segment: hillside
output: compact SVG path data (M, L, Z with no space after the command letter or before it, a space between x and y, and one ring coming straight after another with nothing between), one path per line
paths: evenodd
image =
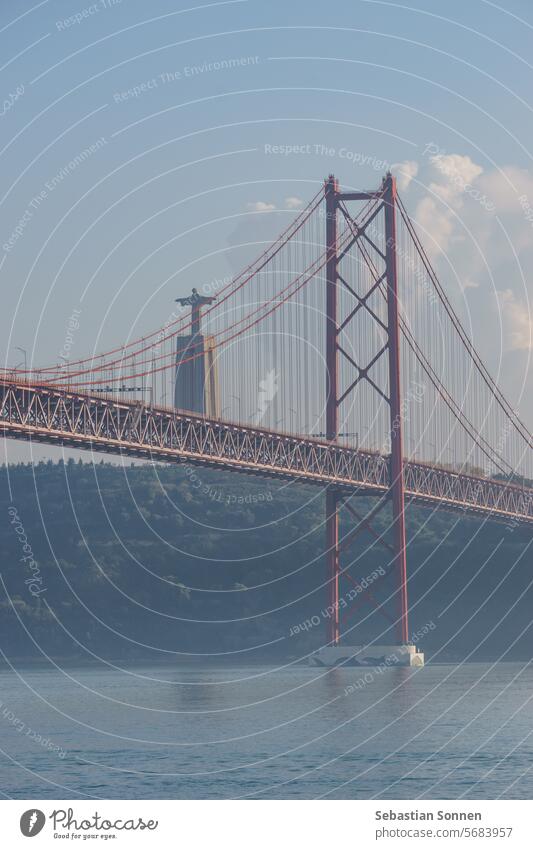
M123 466L71 462L11 466L0 469L2 580L0 646L8 659L38 659L45 653L57 657L91 657L162 660L173 658L169 653L212 655L247 662L298 656L321 644L326 600L323 528L323 492L318 489L183 466ZM533 656L531 624L533 564L531 553L531 531L470 519L458 514L408 508L411 631L430 659L455 660L474 652L473 659L497 658L506 650L508 660ZM386 569L389 555L366 534L360 537L341 565L352 563L351 573L358 582L380 567ZM381 633L390 640L387 621L360 592L347 624L357 625L348 641L356 643ZM373 583L372 594L385 602L385 611L392 616L394 609L390 596L395 584L390 576ZM376 521L376 528L386 529L387 516L383 513ZM354 585L344 583L343 597Z

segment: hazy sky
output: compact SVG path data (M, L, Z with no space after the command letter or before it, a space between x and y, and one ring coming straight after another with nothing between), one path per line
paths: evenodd
M455 303L472 330L477 347L529 425L533 425L532 381L527 376L531 346L531 274L533 266L532 67L533 4L514 0L498 4L482 0L402 3L371 0L339 0L335 3L240 0L216 3L124 0L2 3L0 12L1 66L1 261L3 361L16 366L25 356L36 366L57 361L73 309L80 315L74 343L76 357L111 346L163 324L173 309L175 296L237 271L236 242L269 240L333 171L345 187L375 187L389 165L397 172L404 200ZM9 461L28 456L27 447L15 442L8 446ZM58 456L43 447L37 456Z

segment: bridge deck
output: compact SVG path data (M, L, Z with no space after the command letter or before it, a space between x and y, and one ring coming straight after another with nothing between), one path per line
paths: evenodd
M324 441L208 419L183 412L71 391L64 391L49 386L0 381L0 429L5 437L38 441L167 462L188 462L285 479L296 479L309 484L332 485L347 492L381 496L388 491L390 482L389 457L376 453L367 452ZM488 478L478 478L430 465L405 461L404 466L406 494L412 502L474 513L510 522L533 523L533 490Z

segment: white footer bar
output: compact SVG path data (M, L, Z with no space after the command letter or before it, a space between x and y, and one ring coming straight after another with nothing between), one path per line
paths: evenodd
M230 846L234 849L282 849L293 846L318 847L331 845L351 847L436 847L524 847L533 845L531 819L533 803L519 800L485 801L365 801L251 801L222 801L118 800L112 801L9 800L0 802L0 820L2 824L2 845L6 847L33 845L37 847L83 845L110 846L199 847L207 849ZM31 837L36 837L35 844L27 843Z

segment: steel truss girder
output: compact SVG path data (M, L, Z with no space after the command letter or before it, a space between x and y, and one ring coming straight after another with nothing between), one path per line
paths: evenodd
M145 406L134 402L118 402L94 395L60 391L56 388L39 385L24 385L0 381L0 430L5 437L38 441L167 462L189 462L248 472L270 477L295 479L307 484L334 485L340 492L376 495L388 493L390 486L389 457L344 446L335 443L242 426L162 408ZM533 489L522 487L491 479L477 478L429 465L404 460L405 496L416 504L434 507L439 506L507 521L533 524Z

